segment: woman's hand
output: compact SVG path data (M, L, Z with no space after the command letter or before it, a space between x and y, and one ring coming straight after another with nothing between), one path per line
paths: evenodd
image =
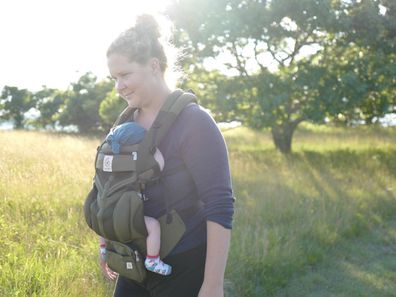
M100 260L100 264L102 272L104 276L107 280L113 281L117 278L118 274L110 269L101 254Z
M103 274L106 279L112 281L113 281L117 278L118 274L110 269L107 264L105 260L106 248L106 246L104 238L100 237L99 259L100 266Z
M230 240L230 230L225 228L217 223L211 221L207 221L207 248L205 265L204 280L199 293L198 297L224 297L224 291L223 287L224 283L224 275L227 259Z

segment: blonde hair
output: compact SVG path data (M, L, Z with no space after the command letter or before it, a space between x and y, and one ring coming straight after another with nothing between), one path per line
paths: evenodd
M146 14L144 14L137 17L135 25L122 33L112 42L107 51L107 57L114 53L123 55L128 58L130 62L136 62L143 65L149 61L149 59L154 57L159 60L161 71L164 75L166 82L173 87L175 86L177 81L183 76L181 70L177 65L178 60L180 57L179 51L171 44L170 39L171 32L172 30L171 23L163 18L161 21L161 28L157 20L161 18Z

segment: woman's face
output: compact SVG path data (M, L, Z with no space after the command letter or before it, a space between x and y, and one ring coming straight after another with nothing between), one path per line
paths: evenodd
M153 69L150 64L144 65L134 62L130 62L128 58L122 55L113 53L108 58L108 66L111 77L115 80L115 86L117 91L122 98L127 101L128 105L132 107L141 108L149 105L152 92L155 90L156 78L154 74Z

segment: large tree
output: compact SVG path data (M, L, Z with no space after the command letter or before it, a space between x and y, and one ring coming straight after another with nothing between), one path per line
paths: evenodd
M206 0L179 0L168 10L178 29L176 39L182 45L189 45L190 55L187 63L194 63L198 66L188 68L199 72L207 60L216 56L217 63L221 63L228 68L231 79L222 81L222 87L214 87L219 93L215 96L224 98L229 102L214 112L235 116L250 126L255 128L270 127L276 148L285 153L290 152L293 134L296 128L301 121L323 122L325 118L338 117L340 113L354 110L356 105L361 105L366 89L366 81L357 78L354 74L355 69L338 63L339 57L350 50L348 46L337 47L337 41L348 32L349 6L361 4L354 1L316 0L253 0L247 1L225 0L212 1ZM236 108L235 112L224 112L224 106ZM213 84L203 79L203 83Z

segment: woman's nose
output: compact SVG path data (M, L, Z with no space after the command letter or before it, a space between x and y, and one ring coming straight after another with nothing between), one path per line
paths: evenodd
M121 80L117 79L115 83L115 87L118 92L119 92L126 87L125 86L125 85Z

